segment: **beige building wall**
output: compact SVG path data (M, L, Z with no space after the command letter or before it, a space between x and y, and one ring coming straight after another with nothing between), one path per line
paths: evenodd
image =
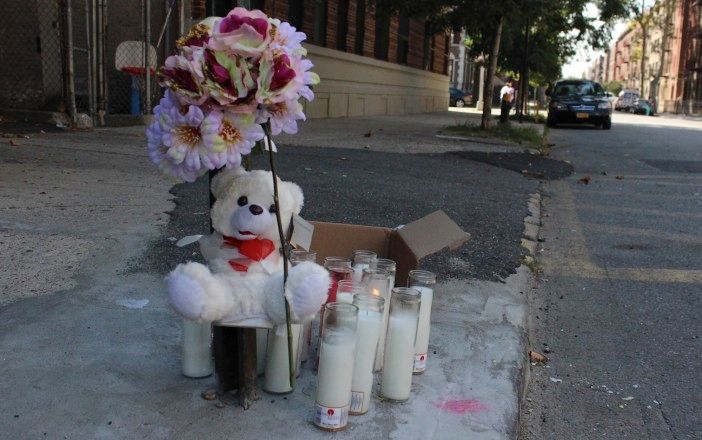
M314 87L315 101L306 104L306 115L311 118L389 115L442 111L447 110L449 81L448 76L348 53L312 45L305 45L310 59L315 64L313 69L321 78L320 84Z

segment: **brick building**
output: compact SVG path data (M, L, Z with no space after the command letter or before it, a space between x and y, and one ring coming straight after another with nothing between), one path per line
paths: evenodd
M448 105L448 56L449 34L445 32L433 33L425 22L401 16L378 13L363 0L142 0L3 0L4 11L0 16L0 28L13 38L0 39L0 109L66 111L72 114L87 113L97 121L98 115L107 114L108 124L111 115L146 114L159 98L160 92L152 75L148 82L144 73L144 48L153 53L152 67L162 64L167 56L175 51L174 40L195 21L209 15L224 15L236 5L259 9L274 17L289 22L307 34L309 55L322 81L315 89L316 99L305 108L308 117L336 117L412 113L445 110ZM131 66L142 70L140 76L124 68L127 58ZM132 51L118 51L124 43L128 44ZM159 45L159 35L163 26L165 33Z
M445 110L448 105L449 34L445 32L431 33L426 22L396 15L389 16L376 11L363 0L207 0L195 2L194 19L210 15L223 16L236 4L261 10L273 17L288 21L308 35L306 47L322 82L315 88L316 100L306 106L309 117L337 117L388 114L401 114ZM198 11L198 4L206 6Z
M650 9L649 14L657 14L654 20L655 26L650 29L646 53L641 52L641 28L633 22L631 27L623 33L606 53L607 65L604 77L605 81L619 80L626 88L641 90L641 57L644 57L644 73L643 96L649 97L653 80L661 65L661 54L665 51L662 73L656 99L659 111L702 114L702 0L660 0ZM664 40L662 26L665 3L674 1L669 36Z

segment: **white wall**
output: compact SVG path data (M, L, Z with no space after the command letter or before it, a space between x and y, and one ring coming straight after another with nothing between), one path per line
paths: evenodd
M449 80L448 76L348 53L312 45L306 45L309 57L315 66L312 70L320 76L321 80L320 84L314 87L315 101L306 104L307 117L314 118L359 116L391 114L391 115L440 111L445 111L448 106L448 94Z

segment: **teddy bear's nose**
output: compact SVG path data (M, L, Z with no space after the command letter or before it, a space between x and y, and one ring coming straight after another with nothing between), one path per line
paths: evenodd
M257 205L250 205L249 209L252 214L255 215L259 215L263 213L263 208Z

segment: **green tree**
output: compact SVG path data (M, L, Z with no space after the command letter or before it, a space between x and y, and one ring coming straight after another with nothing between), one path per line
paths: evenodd
M606 83L603 85L605 89L606 90L610 92L614 95L616 96L620 93L623 88L623 84L621 82L614 80L615 81L610 81Z
M400 11L410 16L428 20L437 32L449 28L465 30L471 41L471 55L483 57L488 68L484 89L485 106L480 127L489 128L491 121L491 108L494 74L499 69L519 72L525 86L529 71L533 70L539 79L552 80L560 76L560 67L566 58L572 55L576 44L585 42L596 48L602 48L609 39L613 22L629 13L631 8L630 0L506 0L496 1L470 0L375 0L376 6L393 12ZM587 17L586 10L587 5L595 5L598 17Z

